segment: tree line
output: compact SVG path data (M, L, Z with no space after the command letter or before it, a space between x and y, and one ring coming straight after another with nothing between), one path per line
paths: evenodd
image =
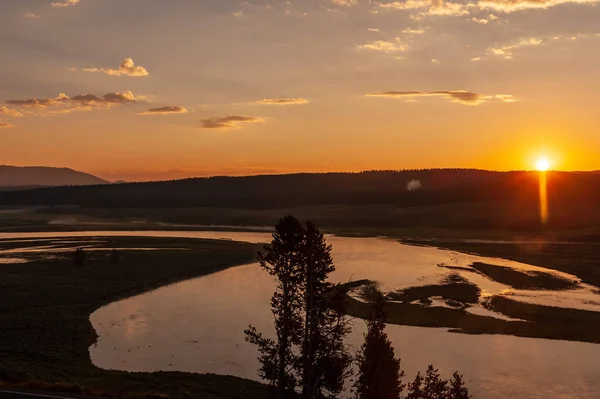
M0 192L0 205L67 205L102 208L144 208L237 207L276 208L298 206L340 204L389 204L401 206L417 206L478 201L488 201L525 199L536 201L538 190L537 174L533 172L495 172L475 170L440 169L436 170L402 171L377 171L352 174L346 173L273 175L263 176L199 178L175 181L50 188L21 191ZM595 200L600 198L600 174L589 173L579 174L572 173L561 175L555 173L550 179L549 196L556 196L566 193L571 201L575 195ZM420 190L407 191L407 184L414 180L420 181Z
M342 298L328 278L335 268L331 254L332 247L327 244L323 234L309 221L304 225L292 216L286 216L276 225L272 240L258 256L261 267L276 279L277 285L271 300L271 307L274 318L275 338L268 338L252 326L245 330L246 340L258 347L260 367L258 371L261 378L267 381L272 388L273 399L337 399L349 381L353 379L352 394L355 399L464 399L471 398L461 376L456 371L450 380L444 380L432 365L423 376L420 372L414 380L407 384L403 383L404 372L385 331L385 300L380 293L374 303L372 316L367 325L364 344L356 354L351 353L344 340L352 330L349 320L341 313L335 310ZM353 368L357 374L353 377Z

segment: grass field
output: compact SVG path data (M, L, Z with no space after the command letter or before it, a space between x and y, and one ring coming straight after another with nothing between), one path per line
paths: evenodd
M267 396L266 386L256 382L227 376L188 374L176 372L146 373L132 373L102 370L91 364L88 348L96 341L96 334L89 320L89 315L103 305L174 282L219 271L232 266L249 263L255 259L257 245L225 241L158 238L120 237L121 238L44 240L36 243L23 240L0 240L0 249L12 249L18 251L34 246L52 247L51 251L8 254L4 257L26 257L29 263L2 264L0 260L0 382L6 386L24 386L81 392L127 398L154 398L163 395L173 398L262 398ZM71 261L74 247L94 246L95 250L88 250L84 266L77 266ZM121 250L118 264L111 264L109 254L114 247ZM159 248L160 250L128 250L127 248Z

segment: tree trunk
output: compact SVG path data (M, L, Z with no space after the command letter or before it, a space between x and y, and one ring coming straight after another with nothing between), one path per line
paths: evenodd
M283 290L283 298L282 303L283 307L282 322L282 330L281 335L279 338L279 363L278 390L278 399L285 399L286 391L286 371L287 365L286 356L289 338L290 316L290 311L289 274L287 274L282 284Z
M311 232L307 233L307 276L306 280L305 317L304 355L304 368L302 398L309 399L312 395L314 388L314 371L312 368L314 361L314 335L315 331L314 308L314 272L313 245Z

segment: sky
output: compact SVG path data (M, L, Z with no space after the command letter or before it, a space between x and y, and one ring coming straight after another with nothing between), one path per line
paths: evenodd
M463 1L383 0L0 0L0 164L69 167L112 180L161 180L195 176L455 167L500 170L532 169L539 157L547 157L555 170L600 170L600 78L600 0L467 0Z

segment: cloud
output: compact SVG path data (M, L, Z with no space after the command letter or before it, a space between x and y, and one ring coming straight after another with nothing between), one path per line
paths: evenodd
M67 7L71 6L75 6L79 4L80 2L80 0L65 0L61 2L55 2L51 3L52 7L59 8Z
M236 12L232 12L231 15L235 17L242 17L244 15L243 12L244 11L234 11Z
M470 14L467 9L468 5L466 4L456 3L440 0L407 0L402 2L398 1L387 3L380 3L379 6L384 9L403 10L423 10L418 14L412 17L414 19L420 19L426 16L460 16Z
M188 112L186 108L178 106L164 106L166 107L155 108L139 113L141 115L163 115L180 114L184 114Z
M28 12L30 13L25 13L24 16L25 18L32 19L38 19L39 17L40 16L34 13Z
M340 6L352 6L356 4L357 2L357 0L329 0L333 3Z
M94 68L85 68L81 70L88 72L97 72L106 74L110 76L121 76L144 77L149 75L149 72L143 67L135 64L131 58L125 58L120 64L118 69Z
M61 93L58 97L54 98L33 99L19 100L9 100L5 103L12 105L27 108L41 108L52 107L64 102L66 98L68 98L65 94Z
M0 122L0 129L7 128L11 128L14 126L10 124L5 122Z
M408 0L401 2L397 1L390 3L380 3L379 6L386 9L407 10L410 10L430 7L432 5L431 1L425 0Z
M368 28L368 31L373 32L381 33L381 30L377 28Z
M459 16L468 15L469 11L466 9L467 5L459 3L443 2L435 2L427 11L420 13L420 15L427 16Z
M501 94L496 94L494 97L499 100L508 103L513 103L517 101L514 97L513 95Z
M23 115L22 113L16 110L7 108L8 107L3 106L1 107L0 108L0 115L3 115L11 117L22 117Z
M515 43L501 46L493 47L488 48L487 54L504 57L506 59L512 59L514 50L519 49L523 47L537 46L543 44L543 39L537 38L526 38L522 39Z
M489 22L490 21L484 18L479 19L473 16L472 21L481 24L488 24Z
M378 51L388 53L399 52L403 52L407 50L408 46L402 42L400 38L396 37L393 41L382 41L384 40L373 41L357 46L357 49L362 50L367 50Z
M144 96L136 96L130 91L120 92L108 93L102 96L98 96L94 94L83 94L72 97L70 97L63 93L59 94L56 98L28 99L22 100L9 100L5 102L8 104L26 109L40 111L44 114L67 113L77 111L97 109L109 109L122 104L132 104L144 99Z
M504 102L515 102L514 98L510 95L501 95L491 96L460 90L455 91L435 91L431 92L411 91L392 91L367 94L366 97L379 97L398 98L413 99L420 97L445 97L449 99L453 102L468 105L477 105L482 103L489 99L496 98Z
M242 124L249 123L260 123L264 122L264 119L256 117L248 116L229 116L225 117L217 117L213 118L205 119L201 121L202 128L213 129L231 129L240 128Z
M302 98L271 98L259 100L254 102L254 104L267 105L301 105L310 103L310 101L306 99Z
M410 27L403 30L402 33L406 34L415 35L420 35L425 33L425 30L421 29L413 29Z
M600 0L482 0L477 3L477 6L482 9L489 9L501 12L510 13L512 12L530 9L548 9L548 8L564 4L571 4L594 5L600 3Z

